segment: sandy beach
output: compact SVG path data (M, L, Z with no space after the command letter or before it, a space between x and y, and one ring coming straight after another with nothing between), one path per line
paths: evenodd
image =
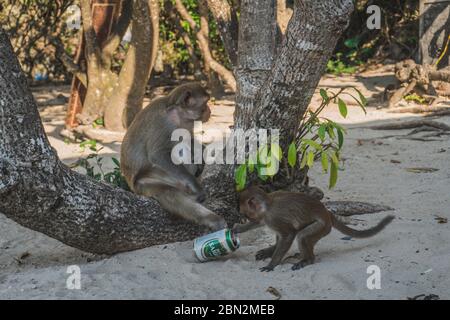
M330 88L355 84L371 99L366 116L357 105L350 105L347 119L341 119L336 107L329 107L323 115L345 125L349 129L342 154L343 164L337 185L333 190L328 190L328 176L322 173L319 164L310 173L311 184L325 191L325 200L352 200L381 204L393 207L394 211L365 215L353 216L354 228L364 228L373 225L388 213L397 217L381 234L369 239L347 239L335 229L316 246L317 262L300 270L292 271L289 261L278 267L272 272L263 273L258 270L268 262L255 261L254 253L272 243L274 237L267 228L241 234L241 248L225 259L200 264L193 256L191 241L161 245L108 257L84 253L34 231L22 227L0 214L0 299L270 299L277 299L270 287L275 288L283 299L405 299L421 295L437 295L441 299L450 299L450 224L446 222L450 217L450 137L446 134L428 141L408 139L411 129L390 131L368 129L370 125L417 119L418 115L389 113L384 109L377 109L377 101L387 83L393 80L392 72L387 69L384 73L367 72L361 75L336 78L329 76L323 78L320 86ZM64 107L52 106L40 110L50 142L65 163L70 164L90 152L80 150L79 144L67 144L59 134L64 125ZM225 128L231 124L234 105L218 100L213 109L213 116L206 128ZM377 265L381 272L381 289L367 288L367 267ZM81 273L81 289L68 289L66 283L69 276L68 267L73 265L79 266ZM106 168L112 167L111 157L119 157L120 143L105 144L100 154L104 155ZM438 169L432 172L418 172L410 169L423 167ZM433 119L450 125L450 116ZM291 253L296 251L298 247L292 246ZM318 99L316 94L312 104Z

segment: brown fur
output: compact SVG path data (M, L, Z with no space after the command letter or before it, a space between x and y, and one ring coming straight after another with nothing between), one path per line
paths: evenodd
M156 198L163 208L175 215L194 222L205 225L213 229L218 229L226 226L225 220L200 204L205 199L205 194L195 176L198 166L194 165L176 165L172 162L171 155L172 148L177 142L170 141L172 133L175 129L183 128L189 131L193 137L194 120L208 121L211 112L207 104L209 96L203 88L197 83L191 83L176 87L168 96L156 99L148 106L138 113L128 130L124 138L121 149L121 170L132 191L138 194Z
M280 263L296 238L301 256L300 261L292 266L293 271L306 265L314 263L314 245L331 231L332 227L347 235L357 238L371 237L379 232L395 218L389 215L383 219L374 227L364 230L351 229L338 220L333 214L328 211L320 201L302 193L278 191L269 194L258 187L251 187L241 193L240 198L240 211L251 221L246 224L236 225L233 229L237 232L244 232L265 224L277 234L277 240L275 245L259 251L255 257L260 260L271 257L270 263L260 271L270 271Z

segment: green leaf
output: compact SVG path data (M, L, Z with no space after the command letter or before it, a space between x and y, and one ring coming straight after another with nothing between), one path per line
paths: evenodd
M273 155L278 161L282 161L281 160L283 156L283 152L281 148L278 143L272 143L271 146L271 151L270 149L271 155Z
M364 108L365 106L366 108L367 104L367 100L365 96L357 89L355 89L358 93L358 94ZM364 110L365 112L365 109L363 108Z
M118 159L113 157L112 160L114 164L118 167L120 167L120 163Z
M318 143L310 139L304 139L301 141L305 144L307 144L314 148L314 149L318 150L322 150L322 146Z
M268 164L269 161L268 156L268 149L267 145L265 145L259 148L258 157L258 161L259 163L264 165Z
M240 191L244 189L245 187L247 175L247 168L245 164L241 164L236 170L235 175L235 179L237 186L237 191Z
M327 127L327 131L330 138L333 139L335 138L335 134L333 129L333 125L328 125Z
M328 102L329 100L328 94L326 90L322 89L320 89L320 94L322 98L325 102Z
M318 134L319 138L323 141L325 140L326 126L325 124L321 124L318 130Z
M270 158L270 162L265 168L265 172L266 176L273 177L277 172L277 167L274 165L272 165L272 161L278 161L275 159Z
M330 154L332 160L332 164L333 162L337 167L339 163L339 158L336 152L334 152Z
M97 141L92 139L93 140L86 140L80 143L80 148L84 148L88 146L89 146L92 151L92 148L96 149L96 145ZM94 149L93 151L95 151Z
M306 165L307 161L307 157L305 153L303 153L302 156L302 160L300 165L300 169L303 169Z
M328 155L324 152L323 151L321 155L321 159L322 167L324 172L328 172L329 161L328 160Z
M345 119L346 117L348 112L346 103L340 98L338 100L338 105L340 113Z
M314 153L313 151L309 151L307 155L307 164L309 168L313 168L312 167L314 163Z
M267 175L263 175L261 171L264 168L260 165L257 165L256 167L258 176L262 181L266 181L268 178L268 176Z
M295 142L293 142L289 145L288 152L288 163L292 168L296 165L297 159L297 150Z
M354 49L358 47L360 39L357 37L353 37L355 38L350 38L344 41L344 45L349 48L352 49Z
M358 99L352 95L353 94L347 93L347 94L353 97L355 100L360 106L363 109L364 113L368 113L367 112L365 108L366 107L368 102L367 101L366 97L362 94L360 90L355 87L351 87L358 93L359 98L360 99Z
M338 165L333 162L332 162L330 166L329 186L330 189L334 187L336 184L338 177Z
M97 119L93 122L96 124L97 125L103 126L104 124L104 120L102 117Z
M255 169L255 164L253 163L248 162L247 165L247 166L249 173L253 173Z
M342 126L335 122L331 121L330 120L330 125L338 130L340 130L345 133L346 131L346 129Z
M338 129L335 130L337 130L338 138L338 145L339 149L341 149L343 145L344 141L344 136L342 130Z

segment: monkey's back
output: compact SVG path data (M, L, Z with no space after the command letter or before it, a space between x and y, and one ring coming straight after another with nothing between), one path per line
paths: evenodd
M320 201L304 193L296 192L276 191L269 194L270 198L272 199L271 204L271 209L275 212L283 212L283 214L276 218L282 222L289 223L296 222L295 229L300 229L309 224L319 219L323 221L328 221L330 213ZM278 201L273 201L275 199Z
M171 152L165 149L167 149L172 131L170 125L165 118L167 97L162 97L154 100L146 107L139 112L125 134L121 147L121 170L131 189L133 189L133 179L139 171L149 162L153 154L160 152ZM150 150L147 145L160 146Z

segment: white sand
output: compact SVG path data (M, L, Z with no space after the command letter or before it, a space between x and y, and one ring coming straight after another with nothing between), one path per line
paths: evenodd
M281 294L283 299L404 299L421 294L437 294L442 299L449 299L450 292L450 223L439 224L435 216L450 218L450 141L448 136L442 136L439 141L425 142L393 138L368 141L358 144L358 140L393 134L406 134L411 130L391 131L377 131L361 128L349 129L343 156L345 160L344 171L340 171L338 184L333 191L327 190L327 176L321 173L318 167L311 173L312 183L325 190L327 199L364 201L389 205L396 210L392 212L397 218L382 233L370 239L358 240L342 240L343 235L335 230L316 245L317 263L297 271L290 271L291 264L285 263L269 273L262 273L257 270L268 262L255 261L254 254L272 241L273 237L268 230L251 231L241 237L242 247L228 259L200 264L192 257L191 242L167 244L105 258L84 253L38 233L24 228L0 215L0 299L94 299L99 298L174 299L275 299L266 289L274 286ZM327 116L346 124L350 128L385 122L398 116L370 108L366 117L355 107L350 107L348 119L342 121L335 109L327 111ZM45 123L50 139L63 161L69 164L82 155L77 144L66 145L57 133L63 124L61 118ZM71 264L81 267L81 290L66 289L67 269ZM375 264L381 268L381 289L368 290L366 268ZM213 120L223 127L231 121L232 107L217 106L213 111ZM387 213L355 217L362 220L355 228L363 228L374 224ZM404 170L411 167L432 167L440 170L432 173L414 173ZM121 146L112 144L101 151L108 157L116 156ZM380 77L379 83L370 89L369 93L381 92L386 79ZM324 79L322 85L327 86L335 84L334 79ZM444 117L437 120L450 124L450 117ZM402 119L410 119L413 115L403 114ZM395 159L402 163L391 163ZM353 77L345 77L350 82ZM25 252L29 254L21 259Z

